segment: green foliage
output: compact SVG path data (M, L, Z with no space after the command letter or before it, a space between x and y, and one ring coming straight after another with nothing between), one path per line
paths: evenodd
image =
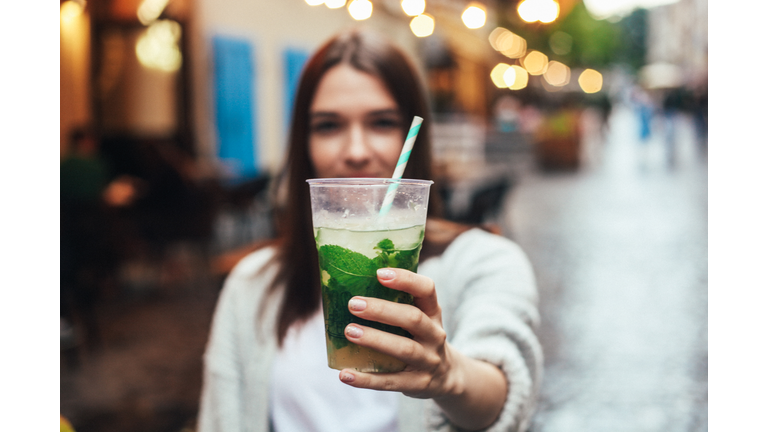
M553 24L531 23L523 22L512 9L500 19L499 24L526 39L529 48L543 52L552 60L557 60L573 68L603 68L618 63L624 63L635 69L642 65L645 59L646 10L637 10L627 17L617 23L593 18L582 2L577 2L565 16L561 16ZM557 32L564 32L573 38L571 49L568 53L555 54L550 46L550 38Z
M416 271L421 246L408 250L397 250L391 240L385 238L376 247L379 252L375 258L371 259L360 253L335 245L323 245L318 249L319 263L323 285L323 298L325 307L325 318L331 340L337 350L349 344L344 335L344 329L350 323L356 323L406 337L411 337L408 332L400 328L359 318L351 314L348 309L348 302L354 296L363 296L380 298L398 303L413 304L413 299L410 294L385 287L378 282L376 272L377 268L394 267ZM322 278L323 272L327 273L329 277Z

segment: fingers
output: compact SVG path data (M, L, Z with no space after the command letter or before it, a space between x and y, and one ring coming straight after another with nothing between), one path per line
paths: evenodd
M405 372L395 373L365 373L359 372L349 369L345 369L340 372L339 377L341 381L353 387L389 391L398 391L403 393L408 396L417 397L430 385L430 377L426 374Z
M378 270L377 274L379 282L386 287L410 293L414 298L414 304L431 318L440 317L440 309L437 298L434 281L428 277L411 272L407 270L395 268L384 268Z
M428 349L433 344L423 344L415 340L396 335L380 330L357 324L350 324L345 329L345 335L348 340L360 346L367 347L391 356L409 365L413 368L424 370L432 370L440 365L441 359L438 349Z
M356 316L366 320L378 322L402 328L409 332L417 341L433 345L437 345L445 340L445 334L438 316L433 319L417 307L405 304L396 303L376 298L355 296L348 303L350 312Z

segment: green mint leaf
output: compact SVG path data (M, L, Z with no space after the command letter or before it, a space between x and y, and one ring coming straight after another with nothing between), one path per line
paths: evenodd
M376 249L380 250L383 252L390 252L394 251L395 247L393 242L389 239L384 239L379 242L375 248Z
M366 295L367 290L370 285L377 283L376 272L377 268L373 261L364 255L336 245L323 245L318 250L320 269L326 271L336 283L343 287L353 295Z

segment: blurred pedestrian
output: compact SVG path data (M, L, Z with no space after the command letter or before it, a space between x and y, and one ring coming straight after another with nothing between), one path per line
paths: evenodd
M88 345L94 346L99 344L100 338L95 309L95 304L103 289L113 276L120 258L120 243L114 225L112 209L131 205L135 196L135 188L130 177L115 177L110 166L100 154L98 141L92 129L87 126L80 126L71 131L68 150L60 164L60 317L62 321L62 333L72 333L75 339L83 338Z
M383 333L366 326L351 324L344 330L348 340L392 356L408 364L404 372L381 374L327 368L324 322L321 306L320 277L306 179L317 177L391 177L412 118L418 114L426 122L416 140L404 178L430 179L430 114L419 75L403 52L377 34L356 29L339 34L323 45L309 60L300 79L290 133L287 164L280 178L285 192L276 220L279 239L244 258L228 277L217 306L204 359L204 380L198 427L200 431L327 431L460 430L524 431L531 419L541 378L542 350L532 328L538 321L536 288L530 263L515 243L486 231L437 219L437 194L433 194L418 274L397 268L378 272L381 285L415 294L415 307L367 297L352 297L349 310L354 316L400 326L412 334L414 339Z

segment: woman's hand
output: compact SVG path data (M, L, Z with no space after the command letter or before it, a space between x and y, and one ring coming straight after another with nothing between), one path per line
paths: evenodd
M339 376L342 382L354 387L401 392L410 397L434 399L452 421L460 427L471 429L478 429L489 426L501 412L506 396L506 381L502 372L494 365L466 357L454 349L447 343L434 283L430 278L402 269L388 268L377 271L379 282L386 287L410 293L414 298L414 306L374 298L355 296L349 302L349 311L358 317L403 328L412 335L413 340L357 324L349 324L345 330L346 338L356 344L374 349L405 362L407 366L404 371L395 373L363 373L348 369L342 370Z

